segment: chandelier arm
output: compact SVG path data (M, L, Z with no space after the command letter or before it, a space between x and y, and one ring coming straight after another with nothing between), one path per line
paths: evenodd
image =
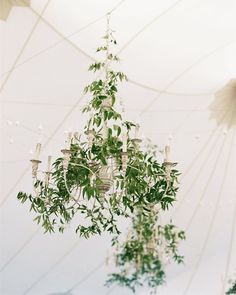
M79 166L84 168L88 170L94 175L96 175L96 172L95 172L88 167L84 165L70 162L69 164L75 166ZM100 169L96 170L97 171Z

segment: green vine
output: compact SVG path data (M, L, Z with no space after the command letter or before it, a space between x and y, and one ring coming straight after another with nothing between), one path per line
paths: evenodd
M178 245L181 240L185 239L185 235L184 231L180 231L172 224L167 224L163 226L158 224L159 220L158 212L152 206L149 210L141 208L136 211L132 220L132 227L125 241L121 243L118 237L113 239L113 244L118 250L115 256L115 264L118 271L110 274L106 284L109 286L114 283L129 288L134 292L135 292L137 288L145 285L154 290L165 282L165 264L173 260L178 263L183 263L183 256L178 254Z

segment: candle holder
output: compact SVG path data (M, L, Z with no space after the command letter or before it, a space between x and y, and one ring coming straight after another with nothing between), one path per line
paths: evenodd
M42 161L35 159L31 159L33 160L30 160L32 164L32 177L36 179L37 179L37 177L38 167L41 162Z

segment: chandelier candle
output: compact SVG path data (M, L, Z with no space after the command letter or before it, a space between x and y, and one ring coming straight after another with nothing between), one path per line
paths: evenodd
M123 148L122 149L123 153L126 153L127 151L127 132L124 132L123 135Z
M72 132L69 132L68 135L68 137L66 141L66 145L65 149L70 150L71 143L72 139Z
M34 158L32 159L37 160L39 160L39 158L41 150L41 144L39 143L37 143L35 151Z
M48 156L47 168L47 172L50 172L51 170L51 166L52 156Z
M163 161L167 162L170 162L170 146L165 146L165 160Z

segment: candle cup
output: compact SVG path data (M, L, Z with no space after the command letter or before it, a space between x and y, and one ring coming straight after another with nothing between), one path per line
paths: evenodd
M41 143L37 143L34 156L34 160L39 160L39 158L41 150Z

